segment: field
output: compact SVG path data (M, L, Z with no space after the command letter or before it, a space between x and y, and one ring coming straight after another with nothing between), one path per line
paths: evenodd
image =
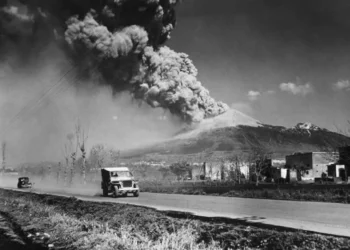
M22 235L41 233L48 233L49 238L30 238L45 246L52 244L51 249L192 249L308 249L348 249L350 240L338 237L326 236L291 230L249 224L241 221L204 219L180 213L168 213L160 212L147 208L121 204L85 202L72 197L68 198L30 193L25 193L0 189L0 211L21 229Z
M260 184L257 186L253 184L235 184L227 182L175 182L171 183L157 182L144 182L140 184L143 192L168 193L199 195L210 195L231 197L252 198L273 199L282 200L310 201L344 203L349 204L350 202L350 185L310 184L301 184L297 185L289 184L282 184L278 185L270 184Z

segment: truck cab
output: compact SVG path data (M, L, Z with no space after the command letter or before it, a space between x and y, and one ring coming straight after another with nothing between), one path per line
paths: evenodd
M101 184L101 188L105 197L112 193L114 197L121 196L127 197L128 193L132 193L135 197L139 197L139 189L138 182L134 178L134 177L127 167L115 167L111 168L105 168L101 169L101 175L102 179Z

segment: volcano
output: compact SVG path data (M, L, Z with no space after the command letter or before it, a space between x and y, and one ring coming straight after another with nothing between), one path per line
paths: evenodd
M247 155L257 148L262 148L268 152L272 153L273 157L283 157L289 154L300 152L335 150L341 146L350 145L350 137L324 129L310 123L298 123L294 126L289 128L285 127L265 124L236 110L232 109L223 114L206 120L196 125L184 128L168 140L145 147L124 152L123 158L127 159L132 158L137 158L167 161L187 160L196 161L208 156L217 160L234 155Z

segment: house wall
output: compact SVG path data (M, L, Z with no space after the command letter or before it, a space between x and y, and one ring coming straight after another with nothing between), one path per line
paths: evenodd
M339 160L341 164L344 164L350 166L350 146L346 146L348 147L340 147L339 150Z
M271 162L271 166L275 168L284 168L286 164L286 160L284 159L272 159Z
M233 170L237 167L236 166L229 162L208 162L206 163L205 172L205 177L209 177L213 180L219 180L223 179L227 179L229 176L229 172L232 168ZM203 164L197 166L193 166L192 171L193 180L194 179L199 179L200 175L204 174L203 168ZM249 168L247 163L241 162L243 163L239 163L239 167L242 174L244 174L247 179L249 175Z
M346 146L348 147L340 147L339 150L340 157L339 158L339 163L345 165L346 173L347 176L350 177L350 146Z
M302 168L310 170L311 168L312 170L312 159L313 161L312 153L310 152L306 153L297 154L286 156L286 166L289 168L294 168L298 169Z
M331 152L314 152L313 155L313 165L314 177L321 177L322 173L327 173L328 167L330 165L336 163L339 157L338 158L338 154Z
M289 168L295 168L299 170L302 169L304 170L301 175L301 180L309 180L321 177L323 172L327 174L328 166L334 163L339 159L339 154L332 152L308 152L306 153L302 153L286 156L286 166Z

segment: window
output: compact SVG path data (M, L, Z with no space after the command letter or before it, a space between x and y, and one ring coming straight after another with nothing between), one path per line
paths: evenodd
M117 172L111 172L111 177L131 177L134 176L130 173L132 172L126 171L117 171L119 172L115 171Z
M116 172L111 172L111 177L118 177L118 173Z

